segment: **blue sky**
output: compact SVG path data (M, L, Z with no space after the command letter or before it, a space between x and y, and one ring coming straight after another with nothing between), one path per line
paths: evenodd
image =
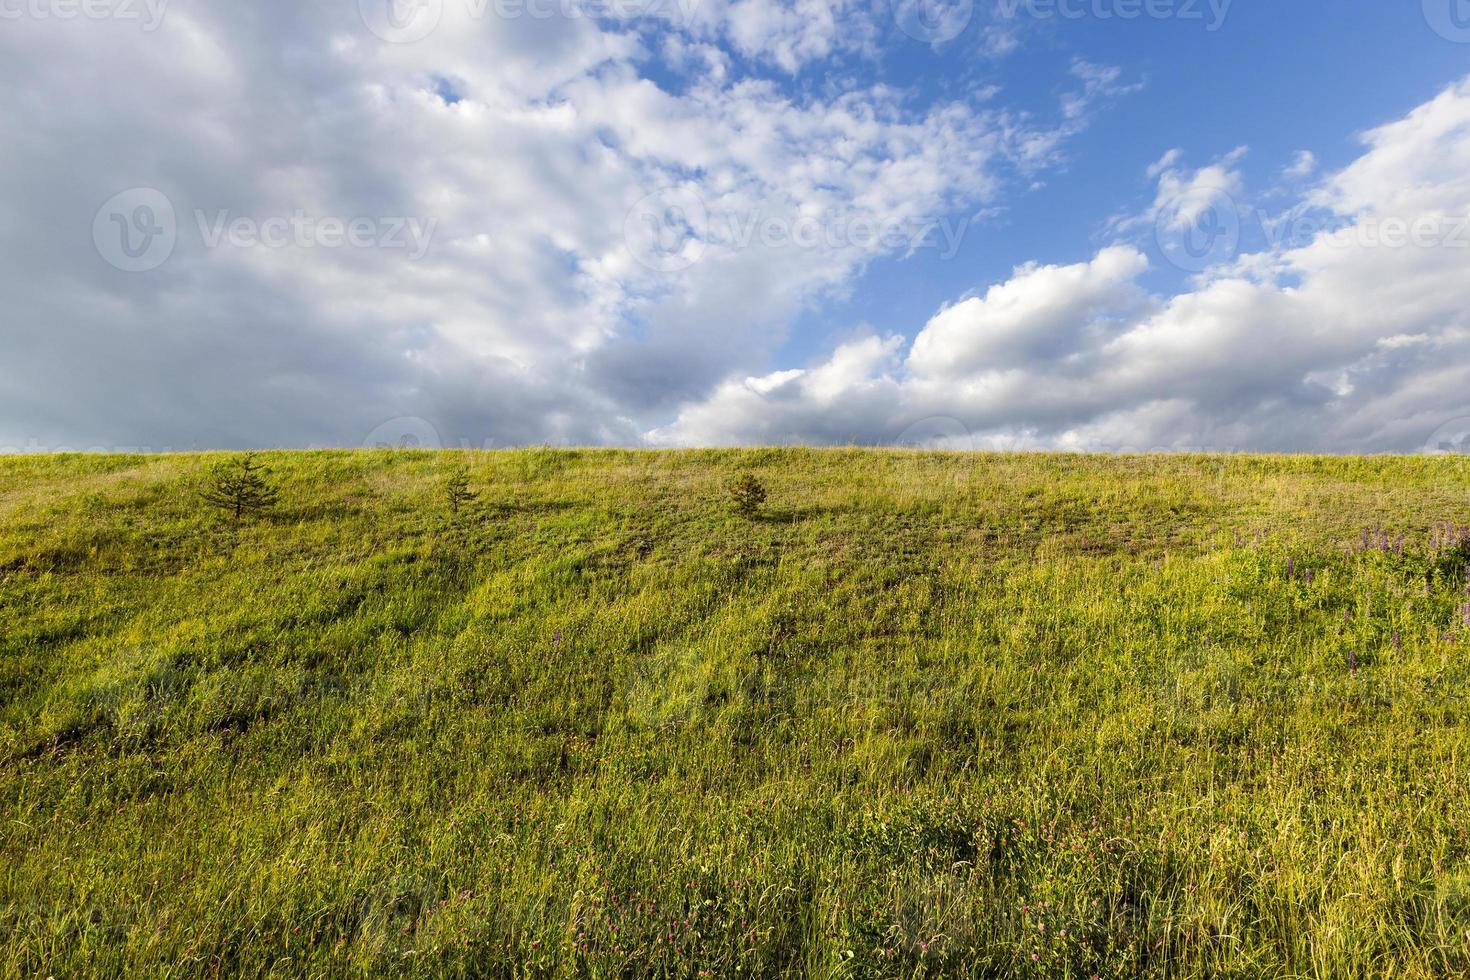
M29 0L0 6L0 127L11 139L0 161L0 340L0 451L278 446L893 444L1002 449L1410 452L1470 449L1470 8L1466 0L1330 3L1325 0L378 0L236 4L217 0Z
M952 261L930 252L877 263L849 299L805 316L784 355L798 360L818 354L855 324L898 325L923 321L939 302L1006 278L1013 267L1025 261L1076 262L1090 256L1108 219L1123 208L1142 206L1153 191L1144 171L1168 150L1178 147L1199 166L1248 145L1241 168L1252 183L1265 185L1302 149L1315 153L1324 169L1340 167L1361 153L1357 133L1403 115L1470 70L1470 46L1454 43L1428 29L1417 1L1392 3L1352 0L1340 4L1236 0L1217 31L1206 29L1214 14L1201 5L1205 20L1054 18L1030 26L1026 47L1002 59L977 58L979 21L953 41L934 47L894 32L893 46L877 66L855 62L854 70L940 97L963 97L967 89L996 84L1039 112L1053 103L1073 59L1122 67L1125 80L1145 85L1111 106L1069 144L1066 163L1037 190L1009 198L1006 213L968 236ZM1159 289L1175 288L1184 274L1161 262L1151 279Z

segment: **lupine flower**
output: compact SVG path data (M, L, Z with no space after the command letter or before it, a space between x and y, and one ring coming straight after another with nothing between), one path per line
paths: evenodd
M1347 664L1351 672L1355 674L1357 671L1359 664L1359 660L1355 650L1349 650L1347 656Z

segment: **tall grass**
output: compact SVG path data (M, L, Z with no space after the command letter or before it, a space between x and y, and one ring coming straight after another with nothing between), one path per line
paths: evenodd
M282 494L273 515L233 526L187 491L214 456L0 459L0 963L8 975L256 976L1425 977L1470 973L1470 611L1464 552L1436 525L1470 523L1470 466L1464 459L982 456L845 450L643 453L539 450L464 455L402 452L267 454ZM748 471L770 492L754 520L731 514L727 486ZM445 474L465 464L479 499L456 515L443 502Z

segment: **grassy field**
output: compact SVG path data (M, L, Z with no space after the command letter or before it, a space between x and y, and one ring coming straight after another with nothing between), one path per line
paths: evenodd
M967 456L851 450L643 453L544 450L464 454L394 452L267 454L281 497L273 513L235 525L197 496L210 456L0 458L0 968L6 976L209 976L1432 977L1470 973L1470 547L1446 547L1443 523L1470 524L1470 459ZM761 515L745 520L726 506L729 482L748 472L770 491ZM476 502L452 516L439 488L456 463L468 464Z

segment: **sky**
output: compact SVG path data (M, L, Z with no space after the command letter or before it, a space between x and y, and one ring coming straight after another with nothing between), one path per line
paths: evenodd
M0 452L149 451L275 447L598 445L655 447L811 444L1070 451L1470 452L1470 0L316 0L0 0Z

